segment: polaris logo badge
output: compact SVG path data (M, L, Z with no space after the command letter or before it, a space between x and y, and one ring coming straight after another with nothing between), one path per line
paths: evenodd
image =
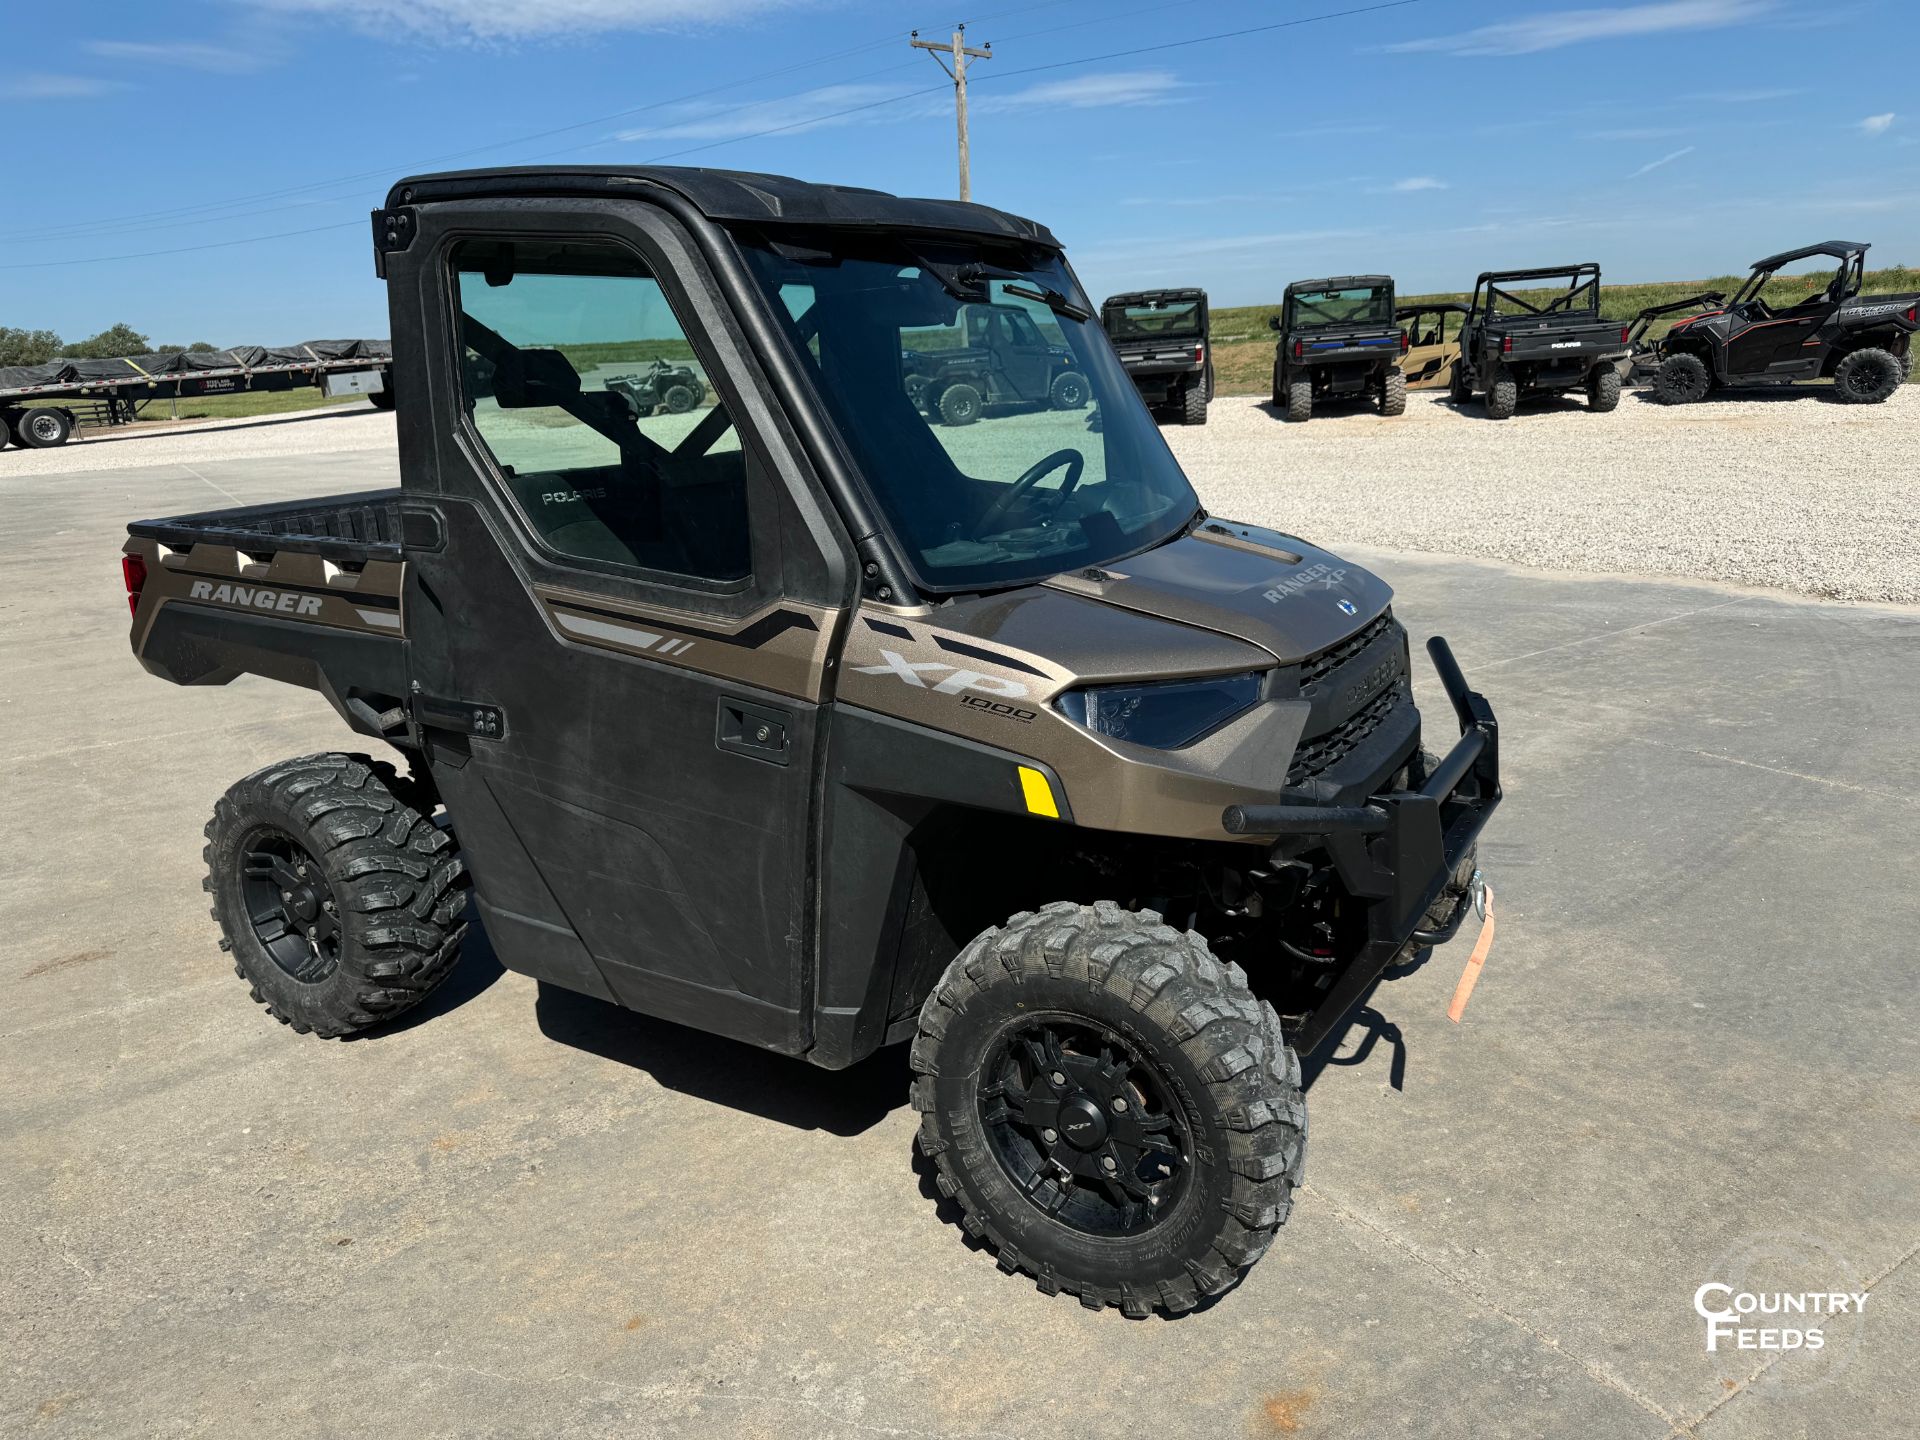
M190 584L189 598L259 610L310 616L319 614L323 605L320 597L258 587L196 580Z
M1583 342L1576 340L1570 341L1554 342L1548 347L1554 349L1575 348L1579 348Z
M909 662L895 651L881 649L882 664L853 667L855 673L873 675L892 675L914 688L931 689L937 694L954 695L970 690L1007 698L1025 698L1030 693L1026 684L996 676L959 668L940 662ZM931 687L923 677L937 672L950 672Z
M1350 600L1343 598L1337 601L1338 610L1349 616L1356 616L1359 608Z

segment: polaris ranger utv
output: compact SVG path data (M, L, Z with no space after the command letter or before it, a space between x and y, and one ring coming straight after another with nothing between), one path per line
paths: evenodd
M1653 399L1671 405L1699 400L1716 390L1771 388L1830 377L1835 399L1844 403L1879 403L1889 398L1911 373L1914 333L1920 329L1920 294L1861 295L1867 242L1828 241L1761 259L1730 301L1722 292L1709 292L1642 311L1629 334L1635 349L1632 374L1648 383ZM1839 261L1826 286L1776 311L1763 294L1777 273L1787 266L1820 255ZM1654 319L1690 309L1703 311L1678 321L1654 344L1643 340Z
M1085 408L1089 398L1087 378L1078 370L1070 347L1047 338L1041 326L1058 331L1051 314L1040 320L1017 304L968 304L935 325L902 330L905 391L928 416L954 426L972 425L993 407L1038 406L1070 411Z
M1329 1041L1389 964L1453 936L1476 905L1475 839L1501 799L1496 718L1436 637L1427 645L1459 726L1440 759L1423 748L1406 633L1380 578L1292 536L1207 516L1132 387L1048 229L990 208L713 170L483 170L402 180L372 220L401 374L398 489L136 522L123 554L136 656L175 684L223 684L247 672L317 689L358 735L399 752L408 771L358 753L312 754L265 767L228 790L207 829L205 889L238 975L273 1016L305 1034L350 1036L419 1004L455 964L471 908L505 966L548 983L830 1067L911 1041L912 1101L940 1186L1008 1270L1130 1315L1185 1310L1231 1286L1270 1244L1301 1178L1306 1127L1299 1056ZM930 424L903 388L903 336L985 304L1058 331L1106 421L1030 409L957 431ZM690 348L714 394L695 412L639 416L627 397L583 386L567 348L607 340ZM491 396L467 387L473 354L492 361Z
M1172 410L1185 425L1204 424L1214 387L1212 362L1208 351L1209 315L1206 292L1198 289L1163 289L1112 295L1101 304L1100 320L1132 382L1152 410Z
M1493 419L1511 418L1522 397L1585 387L1590 410L1607 413L1618 406L1622 384L1619 364L1630 347L1628 328L1601 318L1599 303L1600 268L1592 262L1578 265L1481 273L1459 331L1460 356L1453 368L1449 397L1457 404L1467 403L1476 387L1484 391L1486 416ZM1516 281L1565 281L1565 289L1508 290Z
M1285 290L1281 315L1269 317L1269 328L1279 333L1273 369L1272 399L1290 422L1309 420L1314 400L1371 394L1384 417L1404 414L1407 388L1398 362L1407 349L1407 334L1396 322L1393 280L1383 276L1351 276L1292 282Z

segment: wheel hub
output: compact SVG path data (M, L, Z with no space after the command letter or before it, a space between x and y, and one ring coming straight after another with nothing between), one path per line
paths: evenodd
M313 984L330 976L339 963L341 936L336 898L319 865L301 845L284 834L259 834L245 846L242 856L242 896L255 938L271 959L293 979Z
M1194 1151L1189 1124L1156 1066L1116 1034L1085 1022L1064 1017L1054 1021L1034 1019L1012 1027L982 1070L981 1113L992 1151L1009 1177L1036 1208L1075 1229L1095 1235L1132 1235L1158 1224L1184 1190Z
M1066 1142L1082 1152L1096 1151L1107 1142L1109 1127L1104 1115L1096 1102L1083 1091L1061 1105L1058 1130Z

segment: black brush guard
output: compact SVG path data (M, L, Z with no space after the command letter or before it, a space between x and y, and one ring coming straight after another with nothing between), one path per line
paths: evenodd
M1409 946L1442 944L1458 931L1473 898L1464 892L1445 923L1433 930L1420 929L1420 922L1449 884L1500 801L1497 719L1485 698L1469 688L1445 639L1432 637L1426 647L1460 723L1460 738L1418 789L1378 793L1358 806L1334 807L1291 803L1229 806L1222 814L1223 829L1237 835L1308 836L1323 839L1335 870L1348 892L1368 906L1368 941L1292 1038L1301 1055L1310 1054L1333 1033L1382 972Z

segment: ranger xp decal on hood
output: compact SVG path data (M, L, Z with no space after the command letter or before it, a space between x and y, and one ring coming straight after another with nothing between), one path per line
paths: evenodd
M872 675L891 675L916 688L931 688L935 693L953 695L972 690L1006 698L1025 698L1031 693L1025 683L932 661L910 662L894 650L881 649L882 664L852 667L856 673ZM945 677L931 687L922 676L923 672L930 675L946 672Z

